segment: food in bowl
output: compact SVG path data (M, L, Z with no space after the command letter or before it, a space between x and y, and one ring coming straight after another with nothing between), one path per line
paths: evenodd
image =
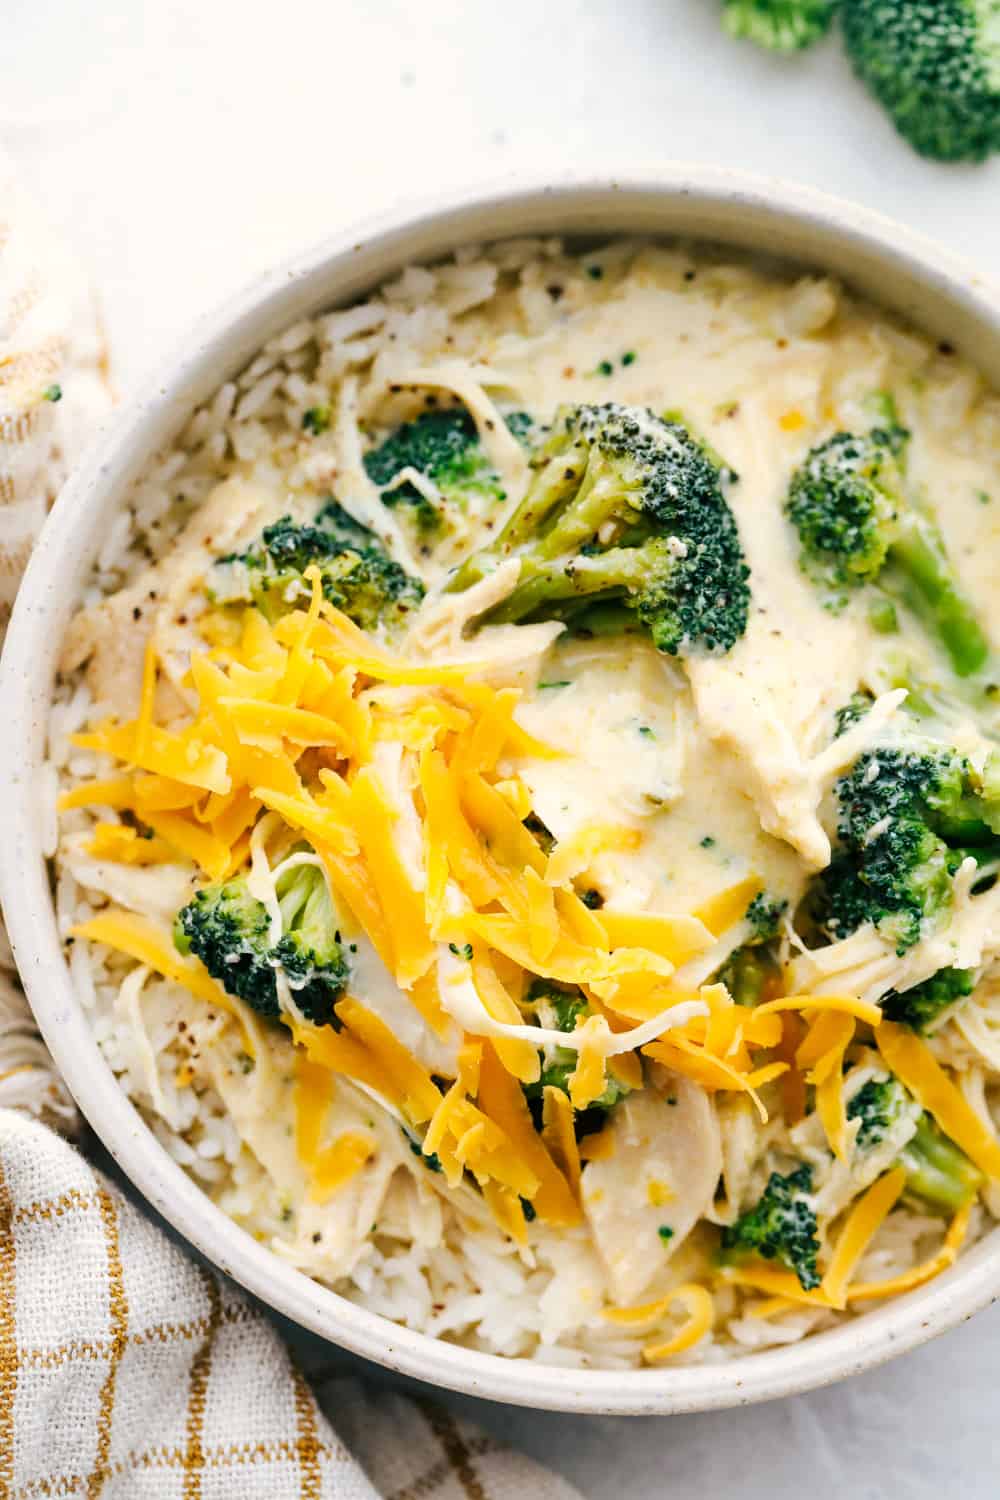
M57 906L74 979L106 1058L162 1143L227 1213L285 1260L385 1317L474 1348L573 1367L707 1361L798 1339L932 1278L985 1229L998 1210L996 958L1000 817L990 592L1000 404L965 361L821 278L706 247L621 240L586 252L535 239L408 270L365 302L290 328L212 398L149 469L102 547L67 641L49 738L58 788Z

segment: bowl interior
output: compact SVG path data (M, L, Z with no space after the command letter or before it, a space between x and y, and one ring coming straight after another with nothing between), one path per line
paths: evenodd
M284 1264L223 1215L165 1153L115 1081L77 1004L59 942L43 848L45 785L40 773L57 649L103 536L153 452L171 440L195 407L249 360L261 344L301 317L354 300L409 262L433 259L461 244L540 232L592 238L612 234L681 235L768 254L842 277L856 290L962 350L1000 387L1000 302L980 278L887 221L807 191L723 171L663 167L626 178L491 187L443 204L405 210L320 247L257 283L194 331L159 378L122 410L103 445L67 485L46 526L18 598L0 673L7 724L0 748L0 892L19 969L43 1033L82 1110L122 1167L155 1208L214 1262L278 1310L336 1343L409 1376L497 1400L570 1411L659 1414L718 1408L805 1390L868 1367L954 1324L1000 1294L1000 1228L929 1286L803 1343L712 1365L646 1371L577 1371L476 1353L401 1328L346 1301Z

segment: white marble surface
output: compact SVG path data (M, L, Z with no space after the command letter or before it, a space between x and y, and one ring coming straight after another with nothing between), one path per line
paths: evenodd
M169 348L196 314L287 252L403 197L521 167L626 163L665 157L729 164L798 179L885 210L992 271L1000 271L1000 157L985 168L948 168L922 162L906 149L850 76L835 43L789 65L730 43L719 32L713 0L383 0L7 0L0 23L0 139L91 268L103 298L120 383L126 387ZM465 1403L490 1427L559 1468L591 1499L704 1495L783 1500L807 1489L813 1500L939 1500L945 1484L966 1500L997 1495L994 1467L1000 1364L1000 1311L994 1310L916 1354L837 1389L751 1411L658 1421L565 1418Z

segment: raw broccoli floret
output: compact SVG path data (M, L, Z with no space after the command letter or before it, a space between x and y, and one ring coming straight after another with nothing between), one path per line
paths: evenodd
M576 1029L578 1019L583 1020L592 1012L587 1001L578 989L563 989L544 980L538 980L528 990L527 1001L541 1026L569 1033ZM544 1087L553 1086L568 1094L570 1079L579 1061L578 1053L571 1048L554 1047L545 1055L539 1081L522 1086L530 1104L536 1105L539 1119ZM614 1077L609 1077L604 1091L591 1105L586 1113L596 1110L606 1113L630 1090Z
M321 510L315 525L299 524L287 516L265 528L260 537L245 552L225 558L214 564L208 583L209 596L217 603L253 603L271 621L293 608L305 606L312 590L303 575L311 564L320 568L323 596L367 632L381 627L390 633L401 628L423 598L424 586L387 555L371 533L350 518L334 501Z
M899 463L908 435L901 427L882 427L861 436L840 432L812 450L792 478L785 510L801 541L800 561L805 572L828 592L831 608L842 608L850 588L875 582L907 604L943 646L957 674L964 677L982 669L989 655L988 641L950 565L939 529L931 519L906 502Z
M362 459L369 478L379 487L383 503L390 507L404 506L419 532L430 536L445 526L447 508L454 506L464 510L471 496L497 503L505 497L500 481L480 443L475 423L464 408L427 411L412 421L405 423ZM428 479L442 497L443 508L423 494L408 478L394 485L397 476L409 468Z
M251 894L243 877L202 888L178 913L174 925L174 943L180 953L194 953L228 993L239 997L268 1019L281 1019L275 971L282 968L297 1007L315 1024L335 1023L335 1004L347 984L349 968L336 923L336 917L322 873L312 865L294 867L279 879L276 887L282 915L283 936L272 946L270 939L270 921L266 907Z
M1000 10L995 0L841 0L841 17L846 45L855 70L888 111L899 131L919 153L941 160L980 160L1000 147Z
M802 1287L807 1290L817 1287L821 1280L817 1267L819 1247L816 1214L811 1204L812 1180L811 1168L805 1163L786 1175L773 1172L762 1196L756 1205L723 1231L722 1256L724 1261L736 1262L752 1254L771 1260L778 1260L796 1275Z
M921 1110L896 1078L887 1077L868 1080L847 1104L847 1118L860 1120L856 1143L857 1149L863 1152L875 1149L898 1121L908 1113L917 1118L915 1131L900 1152L897 1161L906 1171L906 1192L932 1211L950 1214L955 1212L976 1195L984 1180L982 1174L956 1144L943 1134L927 1112Z
M974 988L974 971L949 967L940 970L929 979L903 992L889 991L880 1001L882 1011L888 1019L907 1026L919 1033L925 1033L944 1012L957 1001L970 995Z
M784 53L798 51L814 43L828 31L836 8L836 0L723 0L724 10L723 20L726 30L735 38L750 40L767 49Z
M952 904L952 878L969 849L994 846L1000 829L1000 761L992 754L981 776L965 756L935 741L914 739L911 743L865 751L835 787L839 806L838 853L820 878L822 923L839 939L869 920L893 940L900 955L916 942Z
M551 436L539 451L527 493L496 540L464 563L449 585L453 591L469 588L510 556L520 560L520 579L510 595L481 618L497 623L559 618L588 628L595 612L609 606L646 629L659 650L672 654L728 651L745 631L750 597L748 577L735 520L724 498L718 469L684 427L641 408L612 404L562 407L554 420Z

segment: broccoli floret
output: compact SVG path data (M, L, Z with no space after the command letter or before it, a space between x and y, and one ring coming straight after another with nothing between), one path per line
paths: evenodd
M820 1246L817 1237L817 1218L809 1199L812 1189L812 1172L808 1165L803 1164L785 1176L773 1171L762 1196L756 1205L723 1231L722 1254L724 1261L736 1262L752 1254L771 1260L778 1260L796 1275L802 1288L808 1291L818 1286L821 1280L817 1267L817 1258Z
M1000 826L1000 794L997 756L991 756L981 776L966 757L937 742L914 739L912 744L866 750L835 787L839 806L838 852L820 879L820 921L838 939L870 920L895 942L898 954L912 946L952 904L952 878L969 848L994 846Z
M183 954L194 953L228 993L242 999L265 1017L278 1018L279 1009L273 968L271 964L270 924L266 906L250 894L245 881L240 878L202 888L176 915L173 934L175 947Z
M807 47L822 37L829 29L836 7L836 0L723 0L724 9L723 22L726 30L735 38L750 40L767 49L783 53L791 53Z
M537 980L528 990L527 1001L541 1026L565 1032L574 1032L578 1019L583 1020L591 1013L589 1004L578 989L563 989L544 980ZM544 1087L553 1086L568 1094L570 1079L579 1061L577 1052L571 1048L554 1047L546 1054L538 1082L522 1086L538 1122L541 1117L541 1103ZM628 1086L609 1076L605 1090L583 1114L600 1111L602 1116L628 1092Z
M745 916L751 926L752 934L751 943L763 943L772 940L778 933L782 918L788 907L788 901L772 897L762 890L754 896L748 905Z
M835 727L834 738L838 738L845 733L862 719L870 709L874 700L870 693L863 691L859 691L854 693L848 702L835 712Z
M894 1022L906 1025L918 1033L926 1033L942 1013L957 1001L970 995L974 988L974 970L950 968L941 969L929 979L903 992L892 990L882 997L880 1004L884 1015Z
M1000 13L995 0L844 0L840 8L846 48L856 71L884 106L902 135L923 155L942 160L980 160L1000 147Z
M842 608L852 587L876 582L902 599L940 642L959 676L968 676L984 667L989 655L989 643L950 565L938 527L905 501L900 461L908 434L900 427L882 427L861 436L841 432L813 449L792 478L785 510L801 541L800 561L804 571L829 593L832 608Z
M900 1151L897 1161L906 1171L906 1192L932 1211L950 1214L955 1212L976 1195L983 1182L983 1175L953 1141L944 1135L927 1112L921 1111L897 1078L887 1077L868 1080L847 1104L848 1120L860 1120L855 1147L863 1153L877 1148L891 1129L907 1114L916 1119L915 1131Z
M270 621L293 608L305 605L312 589L303 574L311 564L320 568L323 596L363 629L372 632L380 626L390 633L401 628L423 597L424 585L387 556L372 534L349 517L334 501L322 509L315 525L301 525L287 516L263 529L262 536L243 553L222 559L213 566L208 587L210 598L219 603L254 603Z
M780 968L769 946L778 933L781 919L788 906L787 901L775 899L762 891L753 898L746 909L745 918L752 931L746 943L735 950L714 976L715 980L724 984L737 1005L751 1007L759 1003L780 977Z
M451 590L467 589L512 555L520 560L519 582L507 598L480 618L498 623L557 618L589 626L593 614L610 606L646 629L659 650L672 654L728 651L745 631L750 595L737 526L723 495L718 470L684 426L661 419L646 409L613 404L564 407L556 415L551 436L539 451L527 493L496 540L464 563L450 583Z
M205 887L176 915L173 940L179 952L195 954L226 991L243 1000L268 1019L282 1019L274 971L282 968L297 1007L315 1024L336 1024L335 1005L347 984L349 970L323 874L315 867L303 864L285 873L276 884L284 934L273 947L270 940L270 921L266 907L251 894L243 877Z
M380 488L383 503L390 507L405 506L418 531L428 536L440 530L446 523L447 508L456 507L464 511L471 497L498 503L505 497L499 479L481 446L474 421L463 407L430 411L402 425L362 459L369 478ZM393 483L406 468L426 477L442 496L443 511L408 479Z
M272 951L286 977L295 1002L306 1017L319 1024L333 1019L335 1003L347 985L349 969L337 924L337 918L323 873L315 866L306 865L293 868L278 879L276 887L282 918L283 935Z

